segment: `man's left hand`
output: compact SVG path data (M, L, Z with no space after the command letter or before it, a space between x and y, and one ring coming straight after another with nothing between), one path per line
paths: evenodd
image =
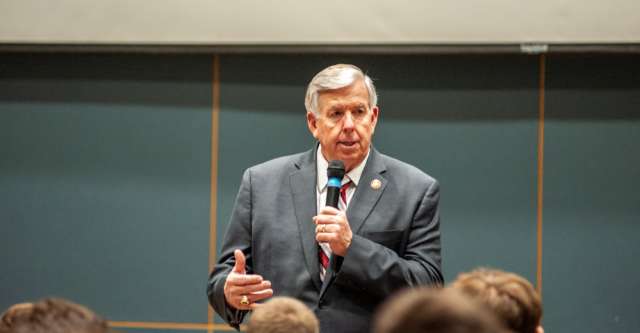
M333 207L327 206L321 210L319 214L313 218L314 222L316 225L316 240L319 242L323 242L328 243L333 253L336 255L344 257L346 254L351 242L353 236L348 221L344 212Z

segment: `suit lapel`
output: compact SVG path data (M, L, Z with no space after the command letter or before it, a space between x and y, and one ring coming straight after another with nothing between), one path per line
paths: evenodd
M315 158L316 150L314 149L304 155L296 165L297 170L293 172L290 176L291 191L293 200L293 204L301 238L305 261L312 280L317 289L321 289L317 243L315 239L315 226L312 219L317 213L316 183L317 181Z
M373 209L380 198L386 187L388 182L386 178L382 177L382 173L387 169L381 159L380 155L372 146L370 155L356 190L349 204L347 212L347 216L351 229L354 234L358 233L366 219ZM380 182L380 186L376 188L371 184L376 180Z

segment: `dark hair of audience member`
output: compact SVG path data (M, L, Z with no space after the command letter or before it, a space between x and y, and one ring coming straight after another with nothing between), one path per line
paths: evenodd
M21 311L12 314L8 324L5 328L0 329L0 332L23 333L104 333L109 332L108 326L106 321L87 308L66 300L55 298L46 298L35 303Z
M246 333L319 333L319 323L314 313L303 303L293 298L292 297L274 297L253 311L247 325Z
M507 332L500 324L492 313L485 310L477 303L454 290L430 288L419 288L406 290L393 297L379 308L376 314L373 333L503 333Z
M481 268L470 272L460 274L450 286L489 307L508 328L519 333L528 333L543 332L541 325L542 309L541 298L529 281L516 274L494 269Z

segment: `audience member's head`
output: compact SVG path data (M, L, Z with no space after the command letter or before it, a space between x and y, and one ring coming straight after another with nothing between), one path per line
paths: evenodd
M16 333L105 333L109 331L106 321L98 316L86 307L61 299L51 298L47 298L30 305L21 306L17 312L12 306L3 317L3 324L8 326L0 331ZM5 316L9 317L5 324Z
M0 321L0 333L3 329L7 330L12 327L15 322L20 320L20 318L26 316L26 314L30 312L33 306L33 303L18 303L8 308L2 315Z
M497 270L481 268L468 273L460 274L451 286L464 294L473 298L489 307L508 328L519 333L542 333L541 321L542 313L542 306L540 297L529 281L516 274Z
M416 289L409 289L393 297L379 308L375 320L373 333L501 333L505 331L491 312L485 310L477 303L454 290L429 288L420 288Z
M275 297L254 310L248 323L247 328L247 333L319 333L319 324L318 320L312 311L303 303L295 299L288 297Z

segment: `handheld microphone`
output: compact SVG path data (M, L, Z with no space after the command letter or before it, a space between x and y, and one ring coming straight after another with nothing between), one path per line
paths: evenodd
M331 160L327 169L327 175L328 179L327 188L326 205L338 209L338 205L342 180L345 174L345 170L344 163L340 160ZM331 255L329 263L330 271L335 272L339 271L343 260L342 257Z
M340 196L340 191L342 179L345 174L345 170L344 163L340 160L331 160L327 169L327 175L328 179L327 188L326 205L331 207L338 208L338 203Z

